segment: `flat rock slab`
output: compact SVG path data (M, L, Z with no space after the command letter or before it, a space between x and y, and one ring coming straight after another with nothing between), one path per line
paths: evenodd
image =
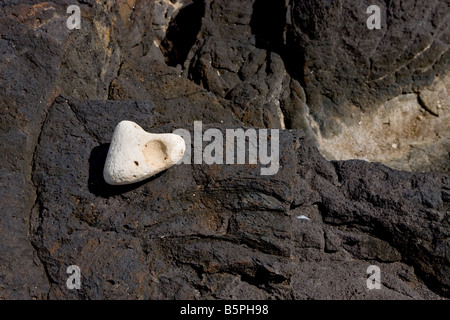
M437 298L430 289L444 295L449 294L448 237L449 180L446 176L398 172L383 166L360 161L330 162L323 159L312 142L301 131L280 131L280 171L275 176L260 176L259 165L178 165L144 182L127 186L109 186L103 179L102 174L110 137L107 132L92 134L99 124L85 121L85 110L93 106L111 122L120 120L123 105L115 102L92 102L86 104L59 99L50 109L35 156L34 182L38 188L38 203L34 209L31 222L31 238L50 279L49 298L131 299L248 298L354 298L358 299ZM366 286L366 268L372 264L379 265L383 273L383 290L368 290ZM83 277L82 289L74 292L66 288L66 267L74 264L80 266ZM127 110L131 118L144 118L144 109L136 107ZM149 128L158 121L157 117L147 117L143 124ZM181 126L164 126L165 133L180 128L191 129ZM302 214L311 220L298 219ZM222 130L225 126L210 124Z

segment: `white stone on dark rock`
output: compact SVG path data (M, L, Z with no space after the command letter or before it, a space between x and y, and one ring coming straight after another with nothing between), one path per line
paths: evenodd
M174 134L155 134L147 132L134 122L128 121L122 121L117 126L114 132L111 144L106 160L103 173L105 181L109 184L114 185L121 185L130 184L142 181L149 178L179 162L183 157L185 150L185 144L184 140L181 136Z

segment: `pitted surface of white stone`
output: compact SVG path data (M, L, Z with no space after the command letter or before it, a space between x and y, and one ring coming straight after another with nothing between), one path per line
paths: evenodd
M155 134L147 132L134 122L128 121L122 121L117 126L114 132L113 136L106 160L103 173L105 181L109 184L114 185L119 185L130 184L142 181L151 177L162 171L167 169L181 160L185 151L185 144L184 140L181 136L174 134Z

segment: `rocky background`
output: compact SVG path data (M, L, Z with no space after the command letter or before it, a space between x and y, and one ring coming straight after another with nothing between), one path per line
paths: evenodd
M45 1L7 0L0 1L0 299L441 299L450 298L450 181L449 176L450 4L448 0L355 1L247 0L82 0ZM108 187L101 174L114 126L123 119L135 121L149 132L170 132L178 128L192 129L194 120L203 120L204 127L225 128L248 127L284 129L280 132L281 169L276 176L261 176L256 165L178 165L136 186ZM372 264L381 267L382 290L367 290L365 269ZM368 30L366 8L373 3L382 7L382 30ZM81 290L68 290L66 267L77 264L81 270ZM67 29L68 5L79 4L82 14L81 29Z

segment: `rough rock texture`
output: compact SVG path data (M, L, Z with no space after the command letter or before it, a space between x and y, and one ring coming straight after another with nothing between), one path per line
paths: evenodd
M450 74L443 80L438 78L432 88L421 91L420 95L414 94L404 94L394 98L381 105L377 111L365 117L360 118L358 123L343 127L340 133L330 138L318 137L319 149L326 158L341 160L356 158L384 163L397 170L424 172L428 171L443 172L450 172L450 137L449 133L450 123L450 101L446 86L450 89ZM435 110L436 114L430 113L431 108Z
M260 29L269 20L268 11L258 9L258 1L208 1L205 2L205 10L202 26L185 64L185 72L188 77L223 99L222 103L232 110L241 119L248 125L263 127L285 128L284 116L281 109L281 104L286 99L289 103L293 99L302 100L298 97L299 93L294 89L290 95L287 88L299 86L297 82L289 77L279 50L282 42L284 24L277 20L284 9L284 3L280 1L281 7L271 11L274 17L270 19L273 26L281 34L273 34ZM303 114L302 104L298 103L296 109L296 113ZM265 45L265 41L272 41L276 42ZM299 121L303 120L299 115Z
M30 213L35 201L35 189L31 180L33 155L46 111L57 93L54 86L58 76L58 66L64 49L57 42L63 43L67 37L67 31L58 26L66 21L55 16L50 4L31 5L19 4L10 7L7 0L0 5L0 17L1 25L0 48L1 63L0 70L0 100L1 124L0 128L1 162L0 168L1 172L0 193L1 202L0 227L0 298L16 298L45 297L49 284L35 251L30 243L28 231Z
M449 148L450 107L442 101L450 101L450 93L440 90L441 103L437 103L439 94L432 94L429 89L437 78L444 79L440 86L449 88L450 46L450 1L409 0L403 1L360 1L357 5L352 1L290 1L291 23L288 29L288 47L291 54L302 60L300 64L291 63L293 73L299 80L305 90L310 119L323 154L329 159L350 159L355 158L379 161L393 168L411 171L430 171L449 172L450 165ZM381 10L381 30L369 30L363 26L369 16L366 11L367 6L377 4ZM419 95L432 103L420 104ZM442 109L439 115L436 111L440 104ZM383 114L389 113L388 120Z
M184 63L186 76L224 99L224 103L247 125L310 130L316 138L321 152L330 160L360 159L381 162L393 168L411 171L449 172L450 158L448 153L449 143L450 107L442 101L450 101L449 89L429 94L436 77L446 78L440 86L449 86L450 70L450 2L437 0L369 1L356 2L348 0L334 1L206 0L203 20L197 39ZM369 30L365 24L369 16L366 12L368 6L375 4L381 7L382 30ZM409 93L413 99L408 121L404 119L401 100L407 99ZM392 123L381 114L387 107L401 112L391 111ZM429 101L431 106L417 101L419 95ZM174 23L180 26L177 30L187 26L174 19ZM440 104L442 109L440 115L434 111ZM417 131L415 127L431 129ZM441 104L432 102L440 98ZM391 148L394 143L399 148Z
M94 110L108 116L111 124L121 120L124 104L120 102L81 102L58 100L50 109L35 156L34 182L37 187L38 202L33 211L31 225L32 241L45 265L51 285L49 298L77 297L84 298L260 298L417 298L434 296L411 274L407 281L397 273L415 271L429 287L442 293L448 293L448 249L449 223L446 215L449 185L447 177L396 172L381 165L373 165L358 161L332 163L325 161L303 133L284 131L280 139L281 169L276 176L259 176L259 166L231 165L180 165L138 186L112 187L103 182L102 171L110 137L109 127L99 131L99 123L85 119ZM383 281L385 288L382 292L369 292L365 287L365 269L371 264L381 264L383 269L393 263L395 267L387 272ZM160 128L170 131L179 126L162 126L149 104L128 109L128 118L145 120L142 125L147 128ZM87 282L79 292L70 292L65 285L66 274L63 266L79 265ZM303 213L310 221L297 219ZM419 288L409 288L409 281Z
M364 34L356 32L354 21L367 18L346 1L281 1L275 6L272 1L174 1L158 0L78 1L82 11L82 30L66 29L66 8L75 1L46 2L21 0L7 0L0 2L0 202L0 298L19 299L340 299L438 299L450 297L450 266L449 241L450 179L446 174L403 172L360 160L330 162L324 159L316 146L319 136L311 123L317 122L325 137L333 137L336 119L349 124L349 101L365 112L357 120L370 122L370 115L390 113L361 102L377 97L379 106L412 94L429 117L446 117L447 80L448 68L448 1L386 2L388 17L383 23L398 27L382 31L396 41L380 41L380 49L373 52L372 76L385 78L365 89L364 72L354 74L355 66L366 65L366 60L354 50L374 50L363 45ZM203 120L204 127L222 130L246 126L305 129L280 131L280 171L274 176L260 176L260 165L177 165L147 181L128 186L108 186L102 178L103 167L114 127L123 119L135 121L149 132L170 132L179 128L191 130L195 120ZM366 271L371 264L381 267L382 290L367 290ZM81 270L81 290L68 290L66 268L77 264ZM433 124L442 139L437 141L448 154L448 126ZM438 154L430 165L449 168ZM422 17L427 23L412 31L414 18ZM417 156L412 169L428 165ZM428 159L433 149L430 144L424 152ZM342 53L330 56L333 47Z
M312 113L321 126L322 131L326 134L335 130L333 124L334 119L328 113L333 113L342 121L342 115L350 115L353 106L366 110L374 106L374 102L383 101L401 94L418 91L424 86L432 83L435 76L448 71L450 54L449 47L450 28L448 22L450 11L450 2L437 0L389 1L360 1L357 5L352 1L299 1L291 1L292 22L290 36L290 47L305 63L296 65L294 72L302 76L308 103ZM369 30L364 26L369 16L366 12L367 7L374 4L381 8L381 30Z

